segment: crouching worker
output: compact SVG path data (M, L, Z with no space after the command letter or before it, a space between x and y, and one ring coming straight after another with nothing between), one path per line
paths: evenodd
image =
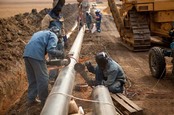
M28 87L28 104L29 106L35 104L36 104L36 97L39 96L39 98L41 101L41 105L43 106L45 102L48 95L48 81L49 77L47 69L46 61L45 56L47 53L57 57L64 57L64 53L62 51L58 50L56 50L56 48L58 41L57 35L59 31L60 30L56 28L52 28L48 30L39 31L33 34L33 35L28 43L25 47L23 56L24 58L26 70L28 81L29 86Z
M116 62L109 57L107 55L105 52L102 52L98 53L95 57L95 58L97 65L96 67L92 66L93 65L89 62L86 62L85 64L87 67L88 71L95 74L95 80L94 84L97 85L103 85L107 87L108 87L109 91L113 93L123 93L124 88L123 87L124 83L125 85L126 79L125 74L121 66Z

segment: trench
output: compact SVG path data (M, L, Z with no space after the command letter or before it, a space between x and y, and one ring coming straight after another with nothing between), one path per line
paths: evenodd
M0 84L0 114L4 114L9 111L13 110L14 106L21 100L22 96L26 95L26 91L28 87L28 85L25 70L24 62L22 57L24 48L26 43L28 42L33 33L40 30L40 27L41 21L45 15L49 12L50 8L46 8L38 12L36 9L32 9L31 12L28 12L15 15L15 16L3 19L4 18L0 19L0 30L2 30L0 33L0 77L1 75ZM63 9L62 12L64 13L65 23L65 32L67 33L72 32L71 28L73 28L77 15L77 8L78 8L77 4L66 4ZM17 112L13 112L11 113L15 113ZM20 105L19 103L18 106Z

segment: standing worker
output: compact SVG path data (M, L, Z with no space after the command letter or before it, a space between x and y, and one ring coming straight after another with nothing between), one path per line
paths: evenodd
M84 23L83 16L82 8L82 4L80 0L79 3L79 7L78 5L79 9L77 18L78 26L78 30L80 30Z
M81 7L82 13L82 22L85 23L86 23L86 11L89 11L90 5L88 0L82 0L81 4L82 6L81 5L82 9Z
M113 93L123 93L124 88L123 88L126 81L125 73L124 72L121 66L116 62L109 57L107 55L105 52L102 52L98 53L95 57L96 63L97 61L97 66L94 68L90 62L86 62L85 64L87 67L88 71L95 74L95 80L93 84L96 85L103 85L107 87L108 87L109 91Z
M86 24L89 31L91 31L91 29L92 17L89 11L86 11Z
M29 85L28 88L28 105L31 106L37 102L35 100L38 94L40 101L41 99L41 105L43 106L45 102L48 95L48 73L45 58L45 56L47 53L53 55L57 57L64 57L64 53L62 51L58 50L56 50L56 48L58 40L57 35L59 35L59 29L54 27L49 30L40 31L35 33L34 33L32 37L28 43L25 47L23 56L24 58L26 69L27 76Z
M100 10L96 10L95 13L96 17L95 15L96 23L97 32L101 32L101 24L102 16L100 12Z

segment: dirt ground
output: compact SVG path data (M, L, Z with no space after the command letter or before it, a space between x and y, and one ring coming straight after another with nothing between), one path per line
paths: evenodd
M95 65L94 56L97 52L104 51L111 57L119 63L123 68L128 78L128 79L127 96L130 99L144 110L144 115L174 115L174 96L173 98L174 81L171 75L171 66L167 64L167 74L165 78L161 80L156 80L158 79L152 77L149 69L148 60L148 52L132 52L123 46L120 40L118 32L113 21L112 16L108 15L107 16L107 12L103 12L102 27L102 33L96 33L92 34L86 32L85 35L80 56L82 59L86 57ZM0 65L0 77L1 75L0 84L0 106L2 109L0 113L6 113L12 115L22 115L27 114L28 111L26 105L26 93L27 85L24 67L22 59L22 55L23 49L25 45L24 42L27 42L32 34L34 32L38 30L37 26L39 26L41 18L36 21L34 17L36 14L23 15L13 17L9 19L1 19L0 22L1 23L0 28L1 31L0 36L0 50L1 48L0 57L1 58ZM88 87L87 91L83 91L79 92L74 90L73 93L74 96L87 99L91 99L91 94L92 88ZM82 106L86 114L92 110L91 103L76 100L78 106ZM67 19L72 16L71 5L65 7L64 13L66 13ZM76 79L76 84L85 82L79 74L77 74ZM73 23L71 22L72 20L67 20L65 23L68 31ZM32 113L30 114L36 115L41 111L37 108L32 108ZM69 41L71 46L76 35L78 31L76 31L71 37ZM21 18L26 20L28 24L26 28L23 23L26 22L19 21ZM7 108L10 103L14 104L7 113ZM104 9L107 7L102 4L100 8ZM89 76L94 77L92 74L88 73ZM37 16L41 15L39 12ZM43 17L44 13L40 16ZM31 23L38 22L34 24ZM30 31L29 33L28 28Z

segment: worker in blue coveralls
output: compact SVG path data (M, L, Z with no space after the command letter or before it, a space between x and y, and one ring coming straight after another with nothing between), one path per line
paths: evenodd
M95 11L96 17L95 15L96 24L97 32L101 32L101 25L102 15L100 11L101 10L97 10Z
M63 59L65 53L60 50L56 50L57 42L58 44L58 39L57 37L59 33L59 29L55 27L52 28L48 30L39 31L33 34L33 35L28 43L25 47L23 56L24 58L26 69L27 76L29 85L28 88L28 102L29 106L35 104L36 104L36 100L35 100L38 94L40 101L41 99L41 105L43 106L45 102L48 95L48 79L49 79L46 62L45 60L45 56L47 53L57 57L59 58L62 57Z
M92 18L92 17L89 11L86 11L86 24L89 31L91 31Z
M105 52L102 52L98 53L95 57L96 63L97 61L97 65L96 67L92 66L93 65L89 62L86 62L85 64L87 67L88 71L95 74L95 82L94 80L93 85L103 85L109 88L108 89L108 90L113 93L122 93L124 89L124 85L126 81L125 73L124 72L122 68L119 64L109 57L108 56Z

